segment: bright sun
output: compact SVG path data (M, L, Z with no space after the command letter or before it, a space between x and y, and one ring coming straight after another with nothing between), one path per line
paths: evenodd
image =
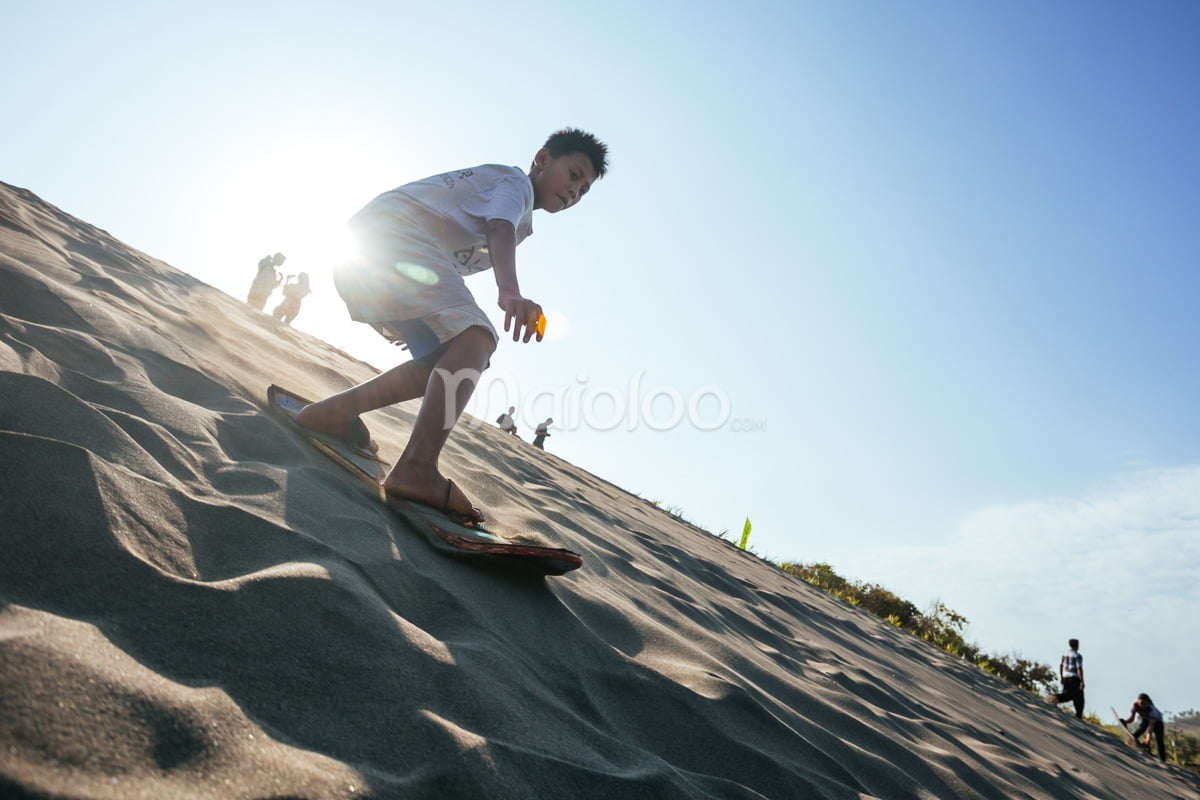
M281 252L286 258L279 271L285 277L307 272L312 290L293 325L378 366L393 364L397 353L367 327L352 323L332 281L332 267L353 256L354 242L344 223L376 194L417 175L421 168L396 161L395 149L364 140L353 131L309 131L246 143L242 151L228 154L221 169L211 172L207 188L191 198L190 207L197 234L188 271L236 297L244 299L261 257ZM563 313L547 309L547 339L560 340L568 336L569 322ZM503 317L485 301L482 306L500 327ZM277 290L263 310L269 314L282 298Z
M351 131L313 131L249 142L223 159L220 168L209 172L207 181L189 194L185 211L192 236L180 267L235 297L245 297L261 257L282 252L287 259L278 270L286 277L308 272L313 294L306 299L294 326L335 343L346 335L340 328L349 327L349 318L333 287L331 267L353 254L353 243L344 222L387 185L388 178L380 179L381 171L390 176L396 168L393 153L385 153ZM277 291L268 301L265 310L269 314L282 298Z

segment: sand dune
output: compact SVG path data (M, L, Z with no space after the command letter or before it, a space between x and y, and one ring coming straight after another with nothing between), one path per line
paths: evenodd
M671 517L605 481L488 427L456 430L442 465L493 518L583 554L585 568L560 578L529 580L455 562L436 553L262 409L270 382L318 396L369 378L372 368L241 303L15 187L0 188L0 797L286 798L1054 798L1200 797L1198 776L1153 762L1105 734ZM399 454L415 408L373 412L367 420L387 457Z

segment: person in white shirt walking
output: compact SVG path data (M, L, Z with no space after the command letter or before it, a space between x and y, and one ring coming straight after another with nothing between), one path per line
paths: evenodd
M1060 661L1060 678L1063 688L1062 692L1051 696L1058 705L1067 702L1073 702L1077 718L1082 718L1085 704L1083 658L1078 651L1079 643L1078 639L1069 639L1069 649L1062 657Z

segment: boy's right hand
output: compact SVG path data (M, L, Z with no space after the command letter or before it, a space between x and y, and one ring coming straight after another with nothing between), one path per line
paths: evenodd
M505 332L512 331L513 341L522 341L526 343L535 337L540 342L543 338L543 333L538 331L538 320L544 318L541 305L518 294L509 294L501 293L498 304L505 313L505 321L504 328ZM522 330L524 334L522 340Z

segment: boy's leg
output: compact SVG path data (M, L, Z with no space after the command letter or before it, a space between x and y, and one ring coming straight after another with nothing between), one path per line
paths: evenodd
M427 366L410 361L393 368L363 383L305 407L297 415L297 422L310 429L342 438L347 438L351 421L362 413L420 397L424 394L430 378L431 368Z
M383 482L384 489L390 494L440 509L447 503L450 512L474 517L474 511L468 498L456 488L447 497L448 483L438 470L438 459L452 429L464 410L496 346L496 341L490 331L482 327L471 327L451 340L431 371L427 371L427 384L421 389L424 398L407 445L402 455Z

